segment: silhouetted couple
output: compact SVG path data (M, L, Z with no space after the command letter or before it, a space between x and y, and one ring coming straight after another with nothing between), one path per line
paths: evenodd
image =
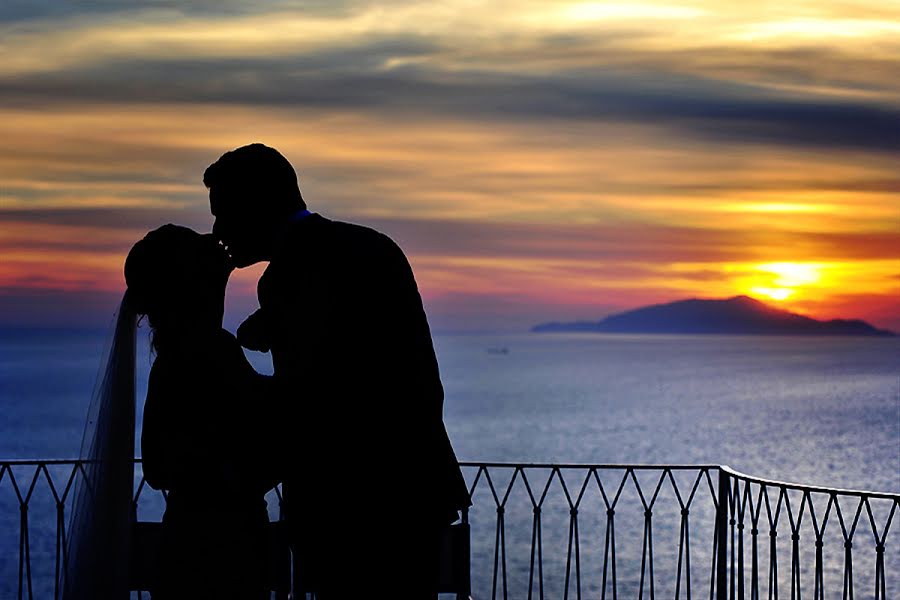
M443 391L429 328L411 268L399 247L390 238L369 228L330 220L307 210L292 165L274 149L254 143L224 154L204 175L215 220L211 236L170 224L151 232L132 249L125 264L128 302L150 320L156 357L151 372L143 422L142 445L144 477L152 487L169 490L154 598L256 598L264 596L266 492L282 481L286 516L294 562L295 592L316 591L321 599L370 597L426 598L435 596L440 536L470 499L442 420ZM258 284L259 309L240 326L236 338L222 328L225 286L232 267L242 268L262 261L270 261ZM240 346L273 353L274 377L256 374Z

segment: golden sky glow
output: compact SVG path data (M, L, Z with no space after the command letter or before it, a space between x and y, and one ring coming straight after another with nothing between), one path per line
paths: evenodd
M900 4L896 2L581 2L535 1L367 2L339 0L328 4L187 2L181 8L105 3L88 8L13 2L0 8L0 272L0 306L6 323L51 323L65 304L65 320L104 311L122 289L121 265L129 246L146 231L170 220L208 231L211 224L201 177L206 166L231 148L258 140L280 149L300 172L301 188L312 209L333 217L369 224L391 234L409 253L430 315L438 329L520 328L545 320L600 318L611 311L689 297L722 297L745 294L818 317L858 317L900 331ZM238 274L231 286L235 310L251 309L255 270Z

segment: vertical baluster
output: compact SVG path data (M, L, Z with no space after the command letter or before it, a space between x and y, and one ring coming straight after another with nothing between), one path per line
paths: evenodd
M876 544L876 563L875 586L875 600L886 600L886 587L884 567L884 544L880 542Z
M604 546L604 554L603 569L601 589L601 600L606 600L607 581L607 577L610 551L612 518L615 510L608 508Z
M744 538L743 533L745 526L742 519L737 525L738 531L737 551L738 553L738 567L737 594L738 600L744 600L745 595L744 568L744 553L743 549L744 543Z
M751 562L751 600L759 600L759 575L758 552L758 528L754 526L751 529L751 549L752 553Z
M575 559L576 577L576 596L578 600L581 600L581 579L580 556L580 545L578 521L578 512L577 508L573 508L571 514L574 526Z
M853 585L852 562L852 539L846 539L844 544L845 548L844 570L843 585L843 600L853 600Z
M649 559L649 572L650 594L650 600L655 600L654 587L654 571L653 548L652 525L652 512L648 510L646 514L648 537Z
M691 587L691 583L692 575L690 558L691 556L690 547L690 523L687 510L686 508L684 513L685 517L685 544L686 578L686 600L691 600L692 596Z
M728 520L730 489L730 476L720 468L718 472L718 496L716 522L716 531L715 542L717 546L715 553L716 557L716 582L717 600L727 600L727 568Z
M65 576L67 572L68 564L67 534L64 526L62 530L60 553L62 558L61 563L61 578L64 583L65 580Z
M798 531L792 532L792 551L791 574L791 600L801 600L801 586L800 575L801 571L800 566L799 543L800 537Z
M568 596L570 581L571 562L573 547L573 530L574 522L570 511L570 517L568 533L568 537L567 554L565 575L564 594L563 599L567 600Z
M580 564L577 545L577 509L573 507L570 510L570 515L567 552L566 571L563 599L568 599L570 584L571 569L573 553L575 554L576 570L576 576L578 588L576 592L578 598L580 598Z
M25 542L27 526L27 505L20 503L20 519L19 554L18 583L18 600L23 600L24 596L25 578L26 546Z
M731 600L735 600L735 588L736 570L735 566L736 554L735 550L736 520L734 517L734 506L732 506L731 517L729 521L731 548L730 555L730 566L729 589L729 597Z
M492 600L496 600L497 594L497 583L498 585L500 550L502 533L504 528L504 513L505 511L503 506L497 506L497 515L495 535L495 546L493 572L492 591Z
M687 509L682 506L678 550L678 556L676 572L676 579L675 600L679 600L680 598L681 580L683 560L683 556L685 545L685 540L687 516Z
M717 592L719 588L718 583L718 570L719 558L718 553L719 541L718 518L717 516L716 528L714 535L712 550L711 572L710 573L709 600L713 600L717 596Z
M539 517L538 524L538 568L539 596L540 600L544 600L544 586L543 571L542 548L542 522Z
M638 600L643 600L644 590L645 576L648 548L648 520L647 513L650 511L645 511L645 515L643 531L642 548L641 571L640 578L639 591Z
M817 538L815 544L816 549L815 560L815 577L814 600L824 600L823 560L823 543L821 533L816 536Z
M56 506L56 535L55 566L54 600L58 600L60 593L59 587L61 572L61 550L63 539L65 523L64 522L64 504L57 499Z
M777 531L772 524L772 527L769 532L770 540L769 579L769 600L778 600L778 580L777 557Z
M754 502L749 481L747 484L748 504L748 508L750 512L751 558L751 600L759 600L759 545L758 541L759 531L759 521L761 514L761 508L764 492L764 486L760 486L755 502Z
M532 600L533 594L533 586L535 566L535 561L538 539L539 524L541 517L541 508L538 506L534 506L533 511L533 518L532 535L530 559L529 577L528 600Z
M615 524L614 519L610 523L612 533L611 536L611 551L612 563L611 567L613 591L613 600L617 600L617 564L616 547Z
M639 600L643 599L645 579L645 571L649 576L649 583L650 599L654 600L653 565L652 540L652 511L648 509L645 512L642 555L641 572L639 592Z
M809 503L809 511L815 537L814 592L814 600L823 600L824 594L823 559L823 538L832 506L833 498L829 498L821 523L818 522L813 500L813 496L807 491L806 496Z
M749 486L746 482L741 482L735 478L734 485L733 496L735 500L734 509L738 516L737 529L737 600L744 600L745 592L745 583L744 554L744 542L745 516L747 505Z
M30 548L30 538L28 518L28 506L27 500L20 505L20 552L19 575L19 599L23 598L24 591L27 590L27 599L33 600L33 587Z
M501 507L504 515L503 520L503 524L501 530L501 558L502 574L503 596L504 600L508 599L507 563L506 556L505 533L505 507Z

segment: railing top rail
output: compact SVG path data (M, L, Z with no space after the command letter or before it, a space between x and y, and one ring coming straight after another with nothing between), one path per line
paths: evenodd
M81 463L91 462L86 459L70 458L72 459L56 459L0 459L0 466L30 466L53 465L73 465ZM141 459L137 458L136 457L135 462L141 462Z
M472 461L459 461L462 467L487 468L536 469L552 469L609 470L671 470L719 470L733 477L751 483L775 487L792 489L804 492L886 499L900 502L900 493L879 492L863 490L856 490L808 485L753 476L739 472L726 465L698 464L628 464L606 463L528 463ZM0 468L17 466L72 465L88 462L82 459L9 459L0 461ZM136 456L135 463L141 463L142 459Z
M459 464L464 467L510 468L527 469L568 469L591 470L712 470L718 470L720 465L704 464L636 464L614 463L528 463L473 461L460 461Z
M731 476L743 480L747 482L774 487L793 489L798 491L834 495L843 495L870 498L876 498L892 500L900 502L900 493L877 492L862 490L855 490L808 485L757 477L745 474L737 471L726 465L721 465L721 470Z
M0 459L0 467L5 466L29 466L56 465L67 465L88 464L93 460L76 458L62 459L55 458L53 459ZM132 460L136 463L142 463L142 458L137 457Z
M459 461L460 466L471 467L537 469L565 469L630 470L708 470L719 469L720 465L710 464L636 464L614 463L529 463L478 461ZM89 462L85 459L72 458L68 459L0 459L0 465L23 466L58 465L70 465ZM142 458L136 457L133 462L141 464Z

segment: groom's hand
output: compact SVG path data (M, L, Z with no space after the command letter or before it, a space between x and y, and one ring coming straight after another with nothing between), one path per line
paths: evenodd
M237 329L236 337L241 346L251 350L262 352L269 352L271 345L270 331L265 314L262 309L258 309L245 320Z

